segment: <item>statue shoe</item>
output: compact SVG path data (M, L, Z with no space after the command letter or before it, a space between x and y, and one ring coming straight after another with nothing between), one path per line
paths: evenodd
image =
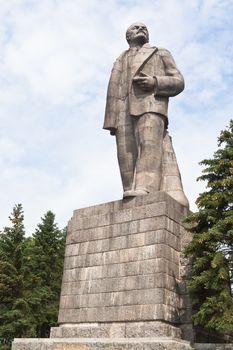
M137 189L133 192L135 192L135 196L147 195L149 192L148 190L144 189Z
M136 196L136 192L133 190L128 190L123 193L123 198L130 197L135 197Z
M128 190L123 193L123 198L129 197L133 197L138 196L145 195L149 193L150 192L144 189L137 189L135 190Z

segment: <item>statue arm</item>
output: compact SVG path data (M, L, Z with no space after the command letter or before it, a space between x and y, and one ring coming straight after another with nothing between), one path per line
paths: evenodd
M163 63L164 67L165 75L157 75L155 76L156 82L156 91L155 95L158 96L167 96L165 97L175 96L184 90L184 79L182 75L178 69L174 60L172 56L168 50L162 49L161 49L159 53Z
M122 72L122 54L116 61L113 66L108 86L105 112L105 116L103 128L109 130L111 135L114 135L117 127L116 122L117 124L117 116L119 112L118 109L118 104L117 102L119 98L119 87L120 79Z

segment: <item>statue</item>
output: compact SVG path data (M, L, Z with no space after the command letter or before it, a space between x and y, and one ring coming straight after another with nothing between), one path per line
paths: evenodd
M130 48L121 54L114 64L108 87L105 115L104 129L110 130L110 135L116 135L117 153L123 187L123 198L144 195L151 192L163 190L183 205L188 207L188 201L183 191L182 183L171 140L167 130L168 124L167 110L169 97L178 95L184 88L184 78L178 69L170 52L165 49L150 46L148 30L143 23L134 23L127 29L126 38Z

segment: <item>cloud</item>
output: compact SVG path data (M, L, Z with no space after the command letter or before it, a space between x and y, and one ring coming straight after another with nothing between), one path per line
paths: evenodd
M232 41L233 6L232 1L218 0L183 0L155 0L136 1L110 0L106 2L99 1L53 0L11 0L7 2L1 0L0 13L0 118L0 162L1 166L0 181L1 190L0 203L0 226L7 225L7 218L15 203L21 202L25 210L25 217L28 233L32 232L40 217L49 209L54 211L61 226L66 224L74 209L121 198L122 193L114 140L102 128L107 85L112 65L117 56L126 49L125 30L132 23L138 20L145 22L149 27L151 44L169 48L186 79L186 91L170 101L170 129L182 174L185 190L194 208L194 202L203 185L194 181L200 174L199 161L212 155L216 147L216 140L219 133L228 123L233 109L231 94L232 86L233 57Z

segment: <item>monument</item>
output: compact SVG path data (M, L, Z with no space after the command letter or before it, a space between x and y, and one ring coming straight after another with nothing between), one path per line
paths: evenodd
M166 350L191 350L190 342L193 338L191 319L191 309L186 286L187 275L190 267L189 262L183 257L182 252L184 246L190 238L181 223L182 219L188 212L188 202L183 190L175 155L167 129L168 123L167 110L169 97L177 95L184 89L184 80L171 55L167 50L149 46L149 32L143 23L135 23L127 29L126 37L130 47L117 59L112 71L108 89L104 128L116 137L117 151L123 187L123 199L117 201L76 210L68 225L62 287L58 322L60 326L51 329L50 339L15 339L12 350L85 350Z
M126 38L129 44L129 50L123 52L114 64L109 82L105 115L104 129L110 130L111 135L116 135L117 152L124 192L123 197L137 196L157 191L165 191L184 206L188 206L188 201L183 191L180 175L171 141L167 131L168 123L168 98L178 94L184 90L184 79L177 67L173 58L168 50L149 46L149 34L146 26L141 23L134 23L127 29Z

